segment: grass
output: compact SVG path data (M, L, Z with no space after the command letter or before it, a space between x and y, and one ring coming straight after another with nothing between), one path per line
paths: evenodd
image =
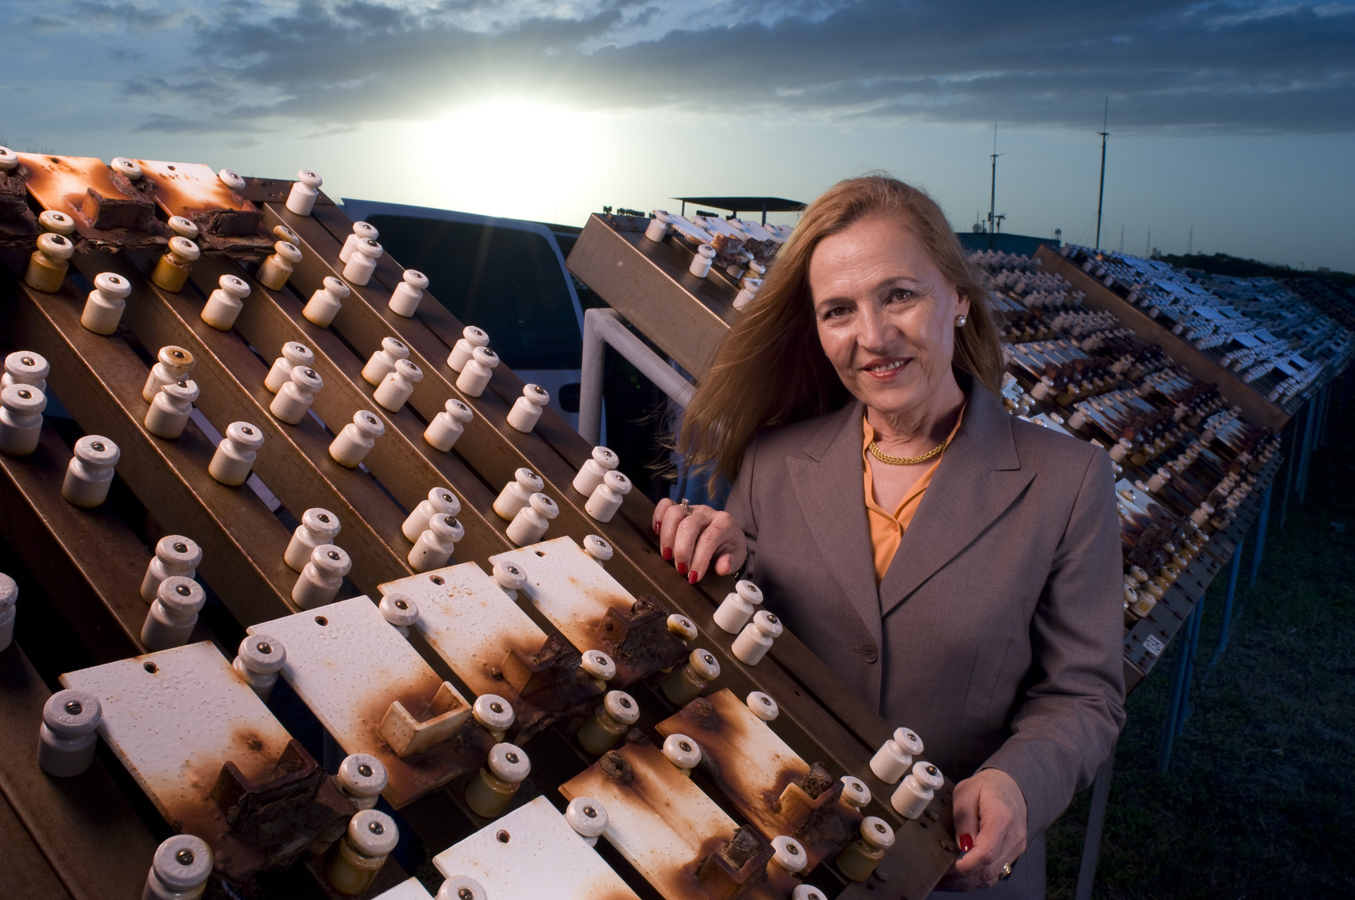
M1355 467L1355 398L1347 388L1344 407L1333 401L1325 444L1312 456L1305 504L1291 495L1285 528L1278 522L1284 469L1275 492L1258 584L1247 587L1255 532L1246 539L1230 643L1211 671L1204 671L1219 641L1227 578L1225 568L1207 593L1188 722L1174 744L1168 773L1158 772L1159 747L1179 647L1173 648L1127 702L1129 719L1119 744L1094 893L1096 898L1239 898L1253 896L1355 897L1355 772ZM1074 896L1090 797L1085 791L1049 833L1049 896ZM1331 523L1345 523L1345 533L1336 533Z

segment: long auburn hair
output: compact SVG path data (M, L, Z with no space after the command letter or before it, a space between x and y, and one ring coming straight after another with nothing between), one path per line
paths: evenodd
M901 221L925 245L935 266L970 304L968 326L956 329L952 366L997 394L1002 370L1001 349L982 278L971 264L941 209L924 191L881 173L841 181L811 203L774 261L758 294L738 317L699 384L683 418L676 446L691 469L734 480L746 449L760 428L788 424L838 410L851 398L820 346L808 282L809 263L819 241L865 219L881 215Z

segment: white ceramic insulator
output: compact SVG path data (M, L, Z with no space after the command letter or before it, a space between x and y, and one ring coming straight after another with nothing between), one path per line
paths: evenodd
M0 387L16 384L26 384L36 387L45 393L47 389L46 379L50 372L50 365L44 356L32 351L22 350L10 353L4 359L4 373L0 375Z
M588 650L581 655L580 667L589 675L596 680L603 682L611 681L616 675L616 664L609 655L601 651L595 650Z
M98 738L97 730L102 714L100 703L94 695L78 690L62 690L53 694L44 705L39 737L38 764L47 774L59 777L71 777L86 771L93 760Z
M1132 443L1127 439L1120 439L1115 445L1110 448L1109 453L1110 458L1115 462L1122 462L1132 448Z
M526 506L531 496L544 490L544 483L540 477L531 470L524 467L515 471L514 481L507 483L494 502L493 507L496 514L508 521L513 520L519 511Z
M528 580L525 572L517 565L512 563L496 562L493 566L492 574L497 584L503 589L510 599L516 599L518 591L525 589Z
M754 614L756 607L763 602L763 595L759 588L750 581L740 580L736 585L735 591L728 594L717 609L713 617L716 624L723 630L731 634L739 634Z
M300 572L306 565L314 548L322 544L334 543L341 530L340 520L334 513L322 508L310 508L305 511L300 523L294 531L284 554L284 562L294 571Z
M205 600L203 589L195 580L181 576L173 576L162 581L142 627L141 641L146 648L153 652L183 645L187 643Z
M0 388L0 453L16 456L32 453L38 446L43 418L42 413L47 404L45 393L32 385L14 384Z
M870 768L877 778L887 784L894 784L909 770L913 762L913 756L902 748L894 739L890 738L885 742L871 759Z
M208 473L215 480L222 484L230 486L240 486L247 480L265 439L263 433L257 426L242 422L235 422L228 426L225 437L218 445L209 464Z
M229 188L234 191L238 191L243 190L246 186L246 180L232 170L223 168L218 173L218 178Z
M492 378L493 369L499 364L498 354L486 347L477 347L473 350L471 358L463 367L455 383L458 390L470 397L480 397Z
M906 818L917 820L933 797L935 791L944 785L944 779L934 765L925 761L918 761L913 767L913 771L907 775L891 797L891 804L898 813Z
M193 409L193 402L199 397L199 390L195 381L189 379L166 384L152 402L144 421L144 427L150 433L158 437L169 440L177 439L181 435L189 420Z
M414 385L423 379L424 375L420 367L406 359L396 360L394 369L386 374L374 393L374 398L379 405L392 412L397 412L402 408L414 391Z
M743 310L752 300L756 295L762 284L761 279L751 278L745 278L741 284L741 287L733 302L733 307L737 310Z
M1087 418L1085 412L1079 409L1074 412L1069 418L1067 423L1069 428L1076 430L1080 429L1086 424Z
M863 841L870 847L881 850L888 849L895 843L896 837L894 830L887 822L877 816L867 816L862 821L859 827L859 832ZM869 802L869 790L866 791L867 802Z
M375 806L381 793L388 783L388 773L385 767L376 756L365 753L355 753L347 756L341 763L336 774L336 779L343 793L349 797L360 810L371 809Z
M148 566L141 587L141 596L145 602L150 603L155 600L160 584L167 578L173 576L196 577L196 568L202 561L203 551L193 540L181 535L167 535L158 541L155 548L155 554Z
M512 783L519 783L527 778L531 770L530 759L522 749L511 743L501 742L493 746L488 754L487 767L491 773L501 780Z
M344 576L351 570L351 561L347 553L336 545L323 543L315 548L293 587L291 595L293 601L303 609L311 609L332 602L341 588Z
M415 313L429 284L427 276L416 270L409 269L404 272L402 282L394 289L388 304L392 312L404 317L412 317Z
M488 893L479 882L469 876L459 874L450 876L442 883L436 896L436 900L490 900Z
M152 368L143 387L142 396L147 403L152 402L165 384L187 379L192 373L197 362L189 350L175 345L167 345L160 348L157 355L157 361Z
M380 385L388 373L394 371L396 362L403 359L408 359L410 352L408 346L395 337L387 337L382 339L381 348L375 351L364 366L361 373L363 379L373 386Z
M470 360L476 347L487 347L489 340L487 333L475 326L466 326L463 330L463 337L456 342L448 357L447 364L454 371L460 373Z
M750 666L758 664L772 646L774 639L782 634L783 627L779 619L764 609L755 614L752 620L740 633L733 643L732 650L737 659Z
M446 401L444 410L437 413L424 432L425 441L442 452L449 452L464 432L465 425L473 419L473 411L463 402L456 399L450 399Z
M344 839L358 854L369 859L383 859L394 850L399 840L399 830L395 821L387 814L375 809L360 810L349 822Z
M699 632L694 622L685 615L677 614L670 614L666 621L667 630L685 641L693 641L699 637Z
M769 695L760 691L753 691L746 697L746 704L756 717L765 721L774 721L779 715L779 707Z
M331 444L329 450L331 457L342 466L349 468L356 468L374 446L377 438L384 435L385 427L384 422L373 412L366 410L360 410L354 414L353 421L344 426Z
M1030 395L1036 400L1042 400L1046 397L1053 386L1052 380L1047 377L1043 377L1031 388Z
M924 745L921 739L916 733L905 727L900 727L895 729L892 739L898 747L915 758L920 758L924 751Z
M267 700L280 672L286 661L286 649L280 640L265 634L252 634L245 637L240 644L232 666L241 677L262 700Z
M251 290L248 284L238 277L231 275L221 275L218 283L219 287L212 292L200 315L203 321L217 330L230 331L243 307L243 300L249 296Z
M319 195L319 189L323 183L323 179L317 174L308 170L300 170L298 174L298 179L293 185L290 191L285 205L288 211L301 216L309 216Z
M75 220L67 214L54 210L47 210L40 213L38 220L40 227L44 232L65 237L72 235L75 231ZM59 250L65 254L52 257L67 259L73 254ZM45 245L40 240L37 245L41 250ZM60 244L54 245L47 245L60 247ZM73 244L69 247L73 251Z
M498 742L502 742L504 734L515 722L515 712L508 700L496 694L486 693L477 697L472 706L472 714L478 723L492 734Z
M182 216L175 215L170 217L167 222L169 228L175 235L191 241L196 241L200 234L200 229L192 220Z
M790 896L790 900L827 900L826 895L820 890L812 885L804 884L800 884L795 887Z
M544 388L535 384L525 384L523 391L523 395L517 399L507 415L507 422L514 429L524 433L530 433L541 417L542 411L550 400L550 395Z
M0 146L0 171L11 171L19 166L19 159L17 153L7 147Z
M213 852L206 842L192 834L177 834L163 841L155 852L141 900L196 900L205 892L214 864Z
M326 276L323 281L323 286L312 294L302 311L303 316L312 323L320 327L328 327L342 308L342 303L350 296L351 291L347 284L340 279L333 276Z
M859 810L869 805L872 795L867 785L860 779L850 775L844 775L839 779L843 786L841 796L842 800L853 808Z
M383 594L378 606L383 618L390 624L404 637L409 638L410 629L417 623L419 617L418 607L414 600L400 593Z
M352 233L347 236L339 254L339 261L346 264L349 260L357 243L363 240L378 240L380 231L365 221L353 222Z
M455 517L449 515L433 516L427 528L419 536L407 557L409 564L414 571L422 573L446 566L454 552L455 544L464 537L464 528Z
M458 516L461 510L461 503L457 496L447 487L434 487L429 492L426 499L420 502L402 524L402 532L407 540L414 541L427 529L429 520L435 515Z
M506 530L506 534L510 541L519 547L538 542L544 537L550 521L558 515L558 508L554 501L542 493L534 493L530 497L527 505L518 511Z
M95 276L95 289L88 294L81 318L81 325L93 333L104 335L111 335L116 331L126 305L126 297L130 294L131 284L124 278L114 273L105 272Z
M611 470L606 473L601 484L594 490L585 504L585 510L589 516L602 523L610 522L622 505L624 497L631 490L631 481L618 470Z
M68 465L62 485L62 497L78 507L91 508L101 505L107 497L114 473L114 468L120 456L120 451L116 443L105 437L97 435L88 435L79 439L74 448L74 454Z
M716 255L715 248L708 244L702 244L698 248L689 267L689 273L699 278L705 278L709 272Z
M655 242L661 242L667 234L669 230L670 215L666 211L654 210L653 215L645 231L645 237L649 240Z
M701 648L696 648L689 653L687 662L685 666L696 679L707 684L720 677L721 670L718 660L708 650Z
M284 383L269 407L271 414L284 423L295 425L300 423L312 406L314 393L323 388L323 379L313 368L298 366L292 369L288 382Z
M308 346L294 341L289 341L282 346L280 356L275 360L265 378L264 388L275 395L290 378L292 369L298 365L308 367L314 366L314 353Z
M109 167L122 174L132 181L138 180L143 177L143 172L139 164L132 160L124 157L115 157L109 162Z
M607 472L616 469L619 465L619 458L615 453L605 446L595 446L592 451L590 458L581 466L572 482L573 489L585 496L590 496L602 481Z
M4 651L12 641L17 610L18 587L13 578L0 572L0 652Z
M293 273L295 265L301 261L302 253L293 243L281 239L274 244L274 253L268 256L260 266L256 274L257 280L268 289L281 292Z
M686 775L699 764L702 758L702 751L700 745L692 738L684 734L674 733L666 738L662 746L662 751L665 757Z
M803 845L792 837L785 835L780 835L772 839L773 855L772 862L791 874L798 874L806 868L808 861Z
M377 262L384 252L382 246L375 240L368 239L357 241L349 258L344 267L342 274L343 278L352 284L359 286L364 286L368 284L377 266Z
M599 837L605 832L608 825L608 815L604 806L594 799L587 797L577 797L568 804L565 813L566 822L591 846L596 846Z
M610 543L598 535L586 535L583 541L582 545L585 552L600 565L610 560L614 554L614 549Z

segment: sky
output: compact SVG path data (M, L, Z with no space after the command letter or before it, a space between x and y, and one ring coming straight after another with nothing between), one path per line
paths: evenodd
M1350 225L1355 201L1355 3L1104 1L1097 4L960 0L413 0L402 2L219 0L195 3L0 0L0 58L9 63L0 111L0 143L21 151L198 162L257 176L293 177L301 167L319 171L331 196L392 201L579 225L604 205L667 210L680 195L766 195L808 201L839 179L880 169L928 189L960 231L988 214L992 156L997 157L996 206L1004 231L1094 242L1103 122L1108 133L1101 246L1136 253L1220 252L1298 267L1355 271Z

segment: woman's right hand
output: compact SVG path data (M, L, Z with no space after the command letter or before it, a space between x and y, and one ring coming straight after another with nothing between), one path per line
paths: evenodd
M690 583L695 584L713 569L717 575L727 575L743 567L747 557L747 544L745 536L730 514L702 505L688 507L665 498L657 504L653 519L654 532L658 535L663 558L674 562L680 575L687 575Z

